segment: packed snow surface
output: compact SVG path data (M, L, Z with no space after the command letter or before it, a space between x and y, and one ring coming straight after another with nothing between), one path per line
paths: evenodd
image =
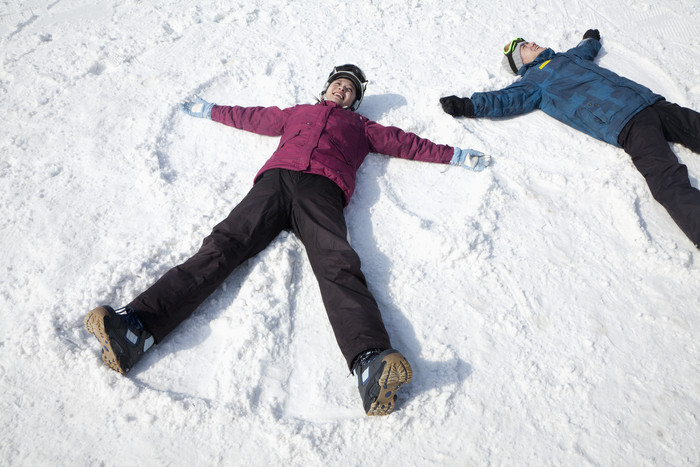
M700 4L695 0L563 1L311 0L185 1L11 0L0 2L0 170L3 271L0 282L0 464L10 466L67 465L417 465L700 465L700 254L653 198L625 152L562 125L538 111L505 120L453 120L438 105L441 96L499 89L515 80L501 69L499 49L517 35L562 52L576 45L589 27L601 30L603 48L597 62L685 106L700 110ZM314 101L332 66L350 62L361 66L371 82L359 113L385 125L394 125L440 143L491 153L494 164L482 173L370 154L358 173L357 192L345 212L351 237L394 344L414 366L414 380L400 393L399 408L388 417L365 417L354 381L335 342L302 244L289 232L282 233L263 253L245 263L183 324L149 352L127 378L102 365L98 342L83 329L83 316L98 304L124 305L168 270L197 251L203 237L248 193L255 175L279 141L181 114L177 104L196 95L215 103L285 107ZM673 145L698 187L700 155Z

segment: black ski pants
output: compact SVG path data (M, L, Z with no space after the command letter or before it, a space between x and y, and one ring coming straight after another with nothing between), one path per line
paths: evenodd
M635 166L645 178L653 196L667 211L680 228L696 246L700 249L700 191L692 186L689 179L687 167L680 162L669 146L668 141L681 144L700 155L700 113L663 100L643 110L633 117L623 129L618 138L618 142L631 157Z
M290 228L304 245L312 268L318 281L325 308L337 341L349 367L356 356L367 349L389 349L391 345L377 303L368 289L359 258L347 240L347 230L343 212L344 198L342 190L330 180L322 176L280 169L273 169L263 173L247 195L222 222L216 225L197 253L182 264L171 269L153 285L129 304L135 310L145 327L159 342L194 311L230 274L240 264L260 252L284 229Z

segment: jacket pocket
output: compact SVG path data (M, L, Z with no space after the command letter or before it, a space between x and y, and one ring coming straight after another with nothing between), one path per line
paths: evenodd
M329 139L332 145L338 153L343 161L350 166L357 168L362 163L362 158L358 157L356 149L340 142L335 138L331 135L329 135Z
M585 105L584 109L589 115L590 113L590 118L595 119L593 123L607 124L610 120L610 116L602 109L598 103L590 102Z
M283 134L277 149L279 150L280 149L284 146L291 140L297 137L301 134L301 129Z

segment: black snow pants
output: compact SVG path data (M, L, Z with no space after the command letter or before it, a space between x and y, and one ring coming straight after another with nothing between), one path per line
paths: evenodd
M667 211L680 228L696 246L700 249L700 191L692 186L689 179L687 167L679 162L668 143L672 142L682 144L694 152L700 154L700 113L663 100L641 111L630 120L619 135L618 142L631 157L636 167L645 178L653 196Z
M342 190L332 181L322 176L280 169L273 169L263 173L246 196L220 224L216 225L197 253L182 264L173 268L128 305L135 310L145 327L159 342L194 311L230 274L240 264L260 252L284 229L290 228L304 245L312 268L319 284L323 301L338 344L349 366L358 354L368 349L389 349L391 345L377 303L368 289L359 258L347 240L347 230L343 212L344 198Z

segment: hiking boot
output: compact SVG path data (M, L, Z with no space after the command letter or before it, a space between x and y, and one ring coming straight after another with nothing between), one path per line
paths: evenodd
M150 347L155 343L154 338L143 326L133 309L128 307L116 311L108 306L101 306L90 311L84 318L85 329L96 337L102 347L102 358L105 364L114 370L124 374L128 373L133 366Z
M403 385L409 383L412 377L412 370L406 358L395 349L381 350L373 350L365 352L358 357L353 367L353 373L358 377L358 386L366 414L372 416L389 415L395 407L396 393Z

